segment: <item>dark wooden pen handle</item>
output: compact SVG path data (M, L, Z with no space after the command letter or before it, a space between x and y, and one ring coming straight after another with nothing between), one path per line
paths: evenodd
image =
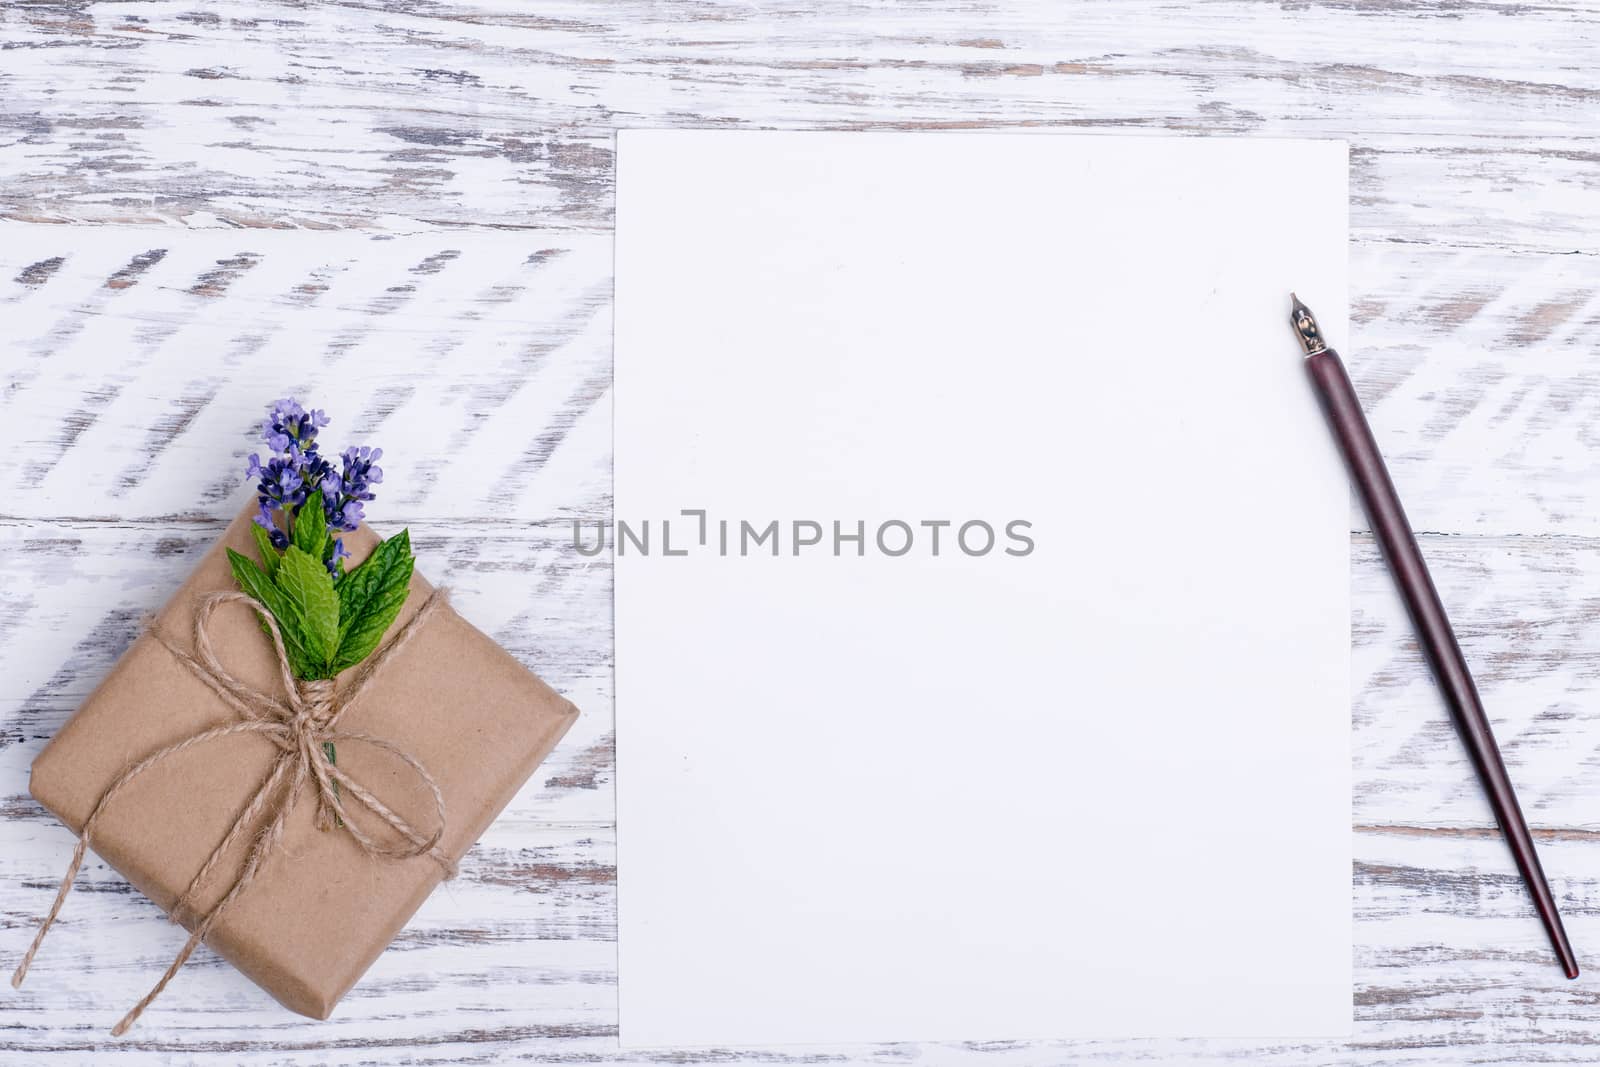
M1349 377L1336 351L1328 350L1306 357L1306 365L1424 649L1486 791L1495 815L1567 976L1577 978L1578 966L1475 685Z

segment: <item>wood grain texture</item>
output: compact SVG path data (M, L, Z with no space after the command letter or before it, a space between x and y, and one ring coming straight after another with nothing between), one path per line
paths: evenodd
M1343 137L1352 143L1353 336L1342 344L1484 692L1580 954L1600 936L1600 468L1600 254L1600 5L1577 2L1098 3L638 3L266 2L226 4L22 0L0 6L0 221L0 426L0 931L0 952L19 952L53 888L71 842L26 796L26 766L237 507L249 425L265 398L339 377L338 432L398 447L381 521L412 526L427 573L453 586L459 608L586 710L573 734L329 1023L288 1015L204 951L127 1040L105 1031L176 949L175 928L95 861L25 988L4 998L0 1063L830 1062L1031 1065L1122 1063L1425 1064L1593 1063L1600 1058L1600 1002L1591 979L1560 979L1359 516L1353 512L1356 1032L1349 1043L1083 1042L624 1053L616 1048L609 561L573 553L567 520L610 512L610 255L612 131L627 126L1074 130Z
M439 455L391 460L400 516L478 516L503 520L605 515L609 510L610 242L604 235L515 231L455 240L448 233L307 236L281 231L167 231L107 226L64 241L55 228L0 223L0 312L5 315L12 364L0 402L15 447L0 453L1 513L17 517L218 518L232 513L239 498L231 467L197 492L186 473L212 460L218 449L242 465L260 396L308 387L327 366L349 376L344 434L442 435ZM1451 534L1555 533L1600 537L1600 390L1599 266L1591 257L1364 244L1353 251L1355 330L1343 347L1417 528ZM397 338L419 346L403 366L383 358ZM437 376L435 388L419 388L419 375ZM103 352L122 353L108 374Z
M1336 3L1074 4L1070 14L1049 3L733 3L542 3L536 12L512 0L463 4L371 0L327 5L248 2L213 12L175 3L16 3L3 26L13 178L0 193L0 214L29 221L222 222L245 226L491 226L605 228L611 216L612 131L619 126L1103 129L1346 137L1354 142L1355 231L1363 239L1572 251L1600 207L1592 132L1600 122L1600 76L1592 52L1600 10L1590 3Z

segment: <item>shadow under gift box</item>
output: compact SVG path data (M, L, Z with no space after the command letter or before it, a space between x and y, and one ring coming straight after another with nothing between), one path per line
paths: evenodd
M575 720L579 711L445 603L383 667L340 722L340 732L365 733L389 741L419 760L443 792L447 821L438 847L457 861L515 795ZM279 847L213 926L206 943L290 1010L323 1020L440 883L445 872L432 857L369 857L343 829L317 829L315 789L300 790ZM260 734L241 734L194 745L145 771L111 800L97 823L90 848L168 913L267 776L278 748ZM31 795L77 833L115 777L150 753L238 716L153 636L145 632L33 762ZM337 745L337 766L427 835L437 824L433 797L415 771L377 746L351 740ZM207 593L237 590L223 548L258 557L248 526L254 507L235 520L153 622L173 645L193 652L195 608ZM270 640L247 605L229 604L212 614L209 630L218 659L239 681L279 697L283 687ZM242 834L179 919L189 930L228 890L243 866L253 832ZM347 799L344 815L384 844L406 844L369 812ZM433 587L414 574L406 603L385 641L418 611ZM355 564L365 559L378 540L365 526L344 537ZM129 1005L149 988L141 977L127 989ZM34 968L50 968L51 943L47 938Z

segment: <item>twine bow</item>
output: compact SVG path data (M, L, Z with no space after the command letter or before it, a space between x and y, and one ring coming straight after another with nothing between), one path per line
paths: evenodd
M317 826L344 830L366 856L404 858L426 855L439 864L449 879L456 875L456 864L437 847L446 825L444 798L436 782L417 759L390 741L364 733L341 731L337 726L384 664L401 649L446 599L445 591L436 589L382 649L367 658L341 693L332 679L299 681L293 676L279 628L269 610L242 592L216 592L203 599L194 621L194 654L177 647L153 626L148 631L240 717L237 721L203 730L154 752L124 770L102 793L79 835L72 859L51 907L12 978L12 986L20 986L45 935L55 921L81 867L95 826L112 799L141 774L178 753L225 737L257 733L279 749L264 780L170 910L174 922L194 913L193 898L221 859L266 812L267 826L258 832L232 885L212 908L199 917L186 944L151 991L113 1028L113 1035L123 1035L168 984L232 902L251 885L281 841L288 818L305 784L313 783L318 801ZM333 763L324 744L359 742L385 750L406 764L433 795L438 824L431 833L422 833ZM218 607L231 603L245 603L260 617L272 639L284 695L276 696L246 685L224 667L213 650L207 624ZM342 814L344 795L354 799L399 835L404 844L382 844Z

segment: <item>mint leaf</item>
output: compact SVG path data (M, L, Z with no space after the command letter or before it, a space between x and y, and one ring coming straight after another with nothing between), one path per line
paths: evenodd
M311 671L300 677L311 678L332 677L335 671L329 669L339 644L340 600L334 588L333 578L319 558L308 553L297 544L291 544L286 551L275 578L275 584L284 601L290 629L295 630L303 642Z
M262 563L268 578L274 578L281 558L278 552L271 542L269 533L261 526L252 521L250 526L258 551L262 558Z
M339 582L336 590L339 601L339 635L337 655L333 664L335 673L358 663L372 653L396 618L409 592L409 583L415 566L407 529L380 544L363 564L349 571Z
M297 677L309 677L314 665L307 653L302 633L292 625L288 605L282 592L259 566L247 557L229 548L227 554L234 577L242 590L265 606L277 622L290 662L292 672ZM268 628L263 620L263 631Z
M293 521L292 542L306 553L319 561L323 559L327 540L327 526L321 490L312 492L297 510Z

